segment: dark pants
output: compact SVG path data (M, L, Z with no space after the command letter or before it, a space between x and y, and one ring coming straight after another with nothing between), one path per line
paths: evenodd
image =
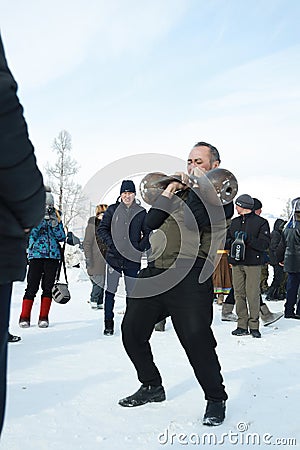
M122 324L122 338L125 349L136 369L139 381L146 385L160 385L162 381L161 376L154 362L149 341L155 325L165 317L170 316L175 331L187 355L196 377L204 392L206 399L219 400L228 399L224 388L220 365L215 351L216 343L211 327L213 312L213 284L211 278L201 285L198 281L200 268L193 268L177 285L162 293L151 297L137 298L129 298L127 307ZM148 267L140 272L139 278L155 276L159 273L159 269Z
M124 278L126 294L127 299L133 288L139 271L139 267L133 268L115 269L108 265L107 264L106 273L106 287L104 305L104 316L105 320L110 320L114 318L114 312L113 312L115 300L115 294L117 290L120 278L123 272Z
M36 258L29 261L29 267L27 275L27 285L24 296L24 299L34 300L39 288L41 282L42 293L42 297L52 297L52 290L55 280L56 273L59 265L59 260L55 259L43 258Z
M6 398L6 388L7 380L6 382L7 372L7 343L9 323L10 309L11 298L12 288L12 283L7 283L9 284L0 285L0 435L2 431L4 418Z
M286 302L284 306L285 310L285 314L294 314L295 312L295 306L297 302L297 296L300 283L300 272L295 272L297 273L288 273L287 286ZM296 310L296 314L300 316L300 304L298 303Z

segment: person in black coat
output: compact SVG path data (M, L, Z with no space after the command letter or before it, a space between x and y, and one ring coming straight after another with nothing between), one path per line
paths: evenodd
M7 347L12 285L14 281L24 281L27 263L26 250L29 231L42 220L45 210L45 192L42 176L37 166L33 147L28 136L27 126L23 114L23 110L17 95L17 85L8 67L0 34L0 169L0 320L0 434L3 426L6 397Z
M150 230L145 225L146 210L136 202L135 198L136 192L135 186L132 180L123 180L120 189L120 196L115 204L110 205L105 212L102 220L99 225L97 232L99 237L107 247L106 256L105 256L107 264L106 273L106 286L104 304L104 322L105 324L104 335L112 335L114 331L114 299L122 272L124 275L125 286L127 298L131 291L138 273L141 267L141 261L142 253L149 248L149 234Z
M278 262L283 266L284 272L288 273L287 284L286 301L284 307L285 310L284 315L285 318L300 319L300 302L297 303L297 297L300 285L300 197L296 197L292 202L292 215L287 225L282 234L281 240L276 252ZM295 305L296 307L296 313L295 310Z
M278 263L276 254L277 248L279 244L281 239L284 226L287 221L279 218L275 220L273 229L270 236L271 237L269 251L269 262L273 269L273 279L265 300L271 301L272 300L283 300L285 297L285 292L283 295L280 288L283 284L285 277L283 266Z
M236 310L238 317L238 324L237 329L232 332L233 335L241 336L250 334L256 338L260 338L259 325L260 299L260 290L261 268L265 261L265 253L269 246L270 240L270 231L268 221L255 213L253 210L254 202L253 198L247 194L243 194L238 197L235 202L237 212L239 216L233 219L228 230L226 244L226 248L230 250L229 262L232 266L232 272L234 293L236 304Z

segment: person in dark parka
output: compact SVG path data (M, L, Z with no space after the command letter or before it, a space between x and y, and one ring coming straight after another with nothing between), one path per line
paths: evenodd
M136 193L134 182L131 180L123 180L120 189L120 195L116 203L109 205L99 225L97 232L98 236L107 247L106 256L105 256L107 264L106 271L106 286L104 302L104 322L105 326L104 335L112 335L114 332L114 299L118 286L119 280L123 272L126 294L127 299L135 283L135 280L141 267L142 252L149 249L149 237L150 229L145 226L146 209L139 205L135 199Z
M34 149L28 135L27 126L23 114L23 110L17 95L17 85L8 67L0 34L0 434L3 426L6 397L7 345L12 285L13 281L24 281L27 263L26 250L29 231L43 219L45 208L45 192L42 176L37 166Z
M284 307L284 317L288 319L295 319L300 320L300 304L297 300L300 283L300 197L296 197L292 202L292 214L286 226L283 231L280 242L276 251L276 254L278 262L283 265L284 270L288 275L286 293L286 301Z

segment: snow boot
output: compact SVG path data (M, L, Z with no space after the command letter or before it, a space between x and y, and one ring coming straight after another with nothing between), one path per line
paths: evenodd
M107 319L106 321L105 319L105 324L104 335L113 335L114 333L114 320L112 319Z
M261 334L259 330L255 329L250 329L250 334L251 334L253 338L261 338Z
M166 397L164 389L162 385L156 386L146 386L142 385L139 390L132 395L122 399L119 401L119 405L126 407L133 407L143 405L150 402L160 402L165 401Z
M203 419L203 425L212 426L217 426L222 424L225 418L226 403L225 400L219 401L214 401L208 400L207 403L206 410Z
M161 332L165 331L165 329L166 319L163 319L163 320L159 322L156 324L155 325L155 331L161 331Z
M234 305L232 304L223 303L222 307L221 320L224 321L232 321L236 322L238 319L237 315L233 313L233 311Z
M260 317L265 326L267 326L275 322L281 318L282 316L283 318L283 313L273 313L269 310L267 305L266 304L262 304L260 308Z
M13 342L18 342L22 339L21 338L20 336L12 335L9 331L8 333L8 342L12 343Z
M40 313L38 322L38 326L41 328L46 328L49 326L49 322L48 317L52 299L49 297L42 296L41 301Z
M273 301L277 300L276 294L277 292L277 288L273 286L271 286L268 291L265 299L267 301Z
M19 326L22 328L29 328L30 326L30 320L31 312L33 304L33 300L25 299L24 297L22 304L22 309L21 314L19 320Z
M232 333L231 334L235 336L244 336L249 335L249 331L246 329L239 327L237 327L237 329L232 331Z

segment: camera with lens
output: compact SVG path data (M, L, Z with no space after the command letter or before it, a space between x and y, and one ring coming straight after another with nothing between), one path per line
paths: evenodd
M43 217L47 220L52 219L50 218L55 218L56 216L55 209L53 205L46 205L45 212L45 216Z
M47 220L51 219L56 218L56 215L54 205L54 198L51 192L51 188L47 187L45 187L46 193L46 199L45 214L44 218Z

